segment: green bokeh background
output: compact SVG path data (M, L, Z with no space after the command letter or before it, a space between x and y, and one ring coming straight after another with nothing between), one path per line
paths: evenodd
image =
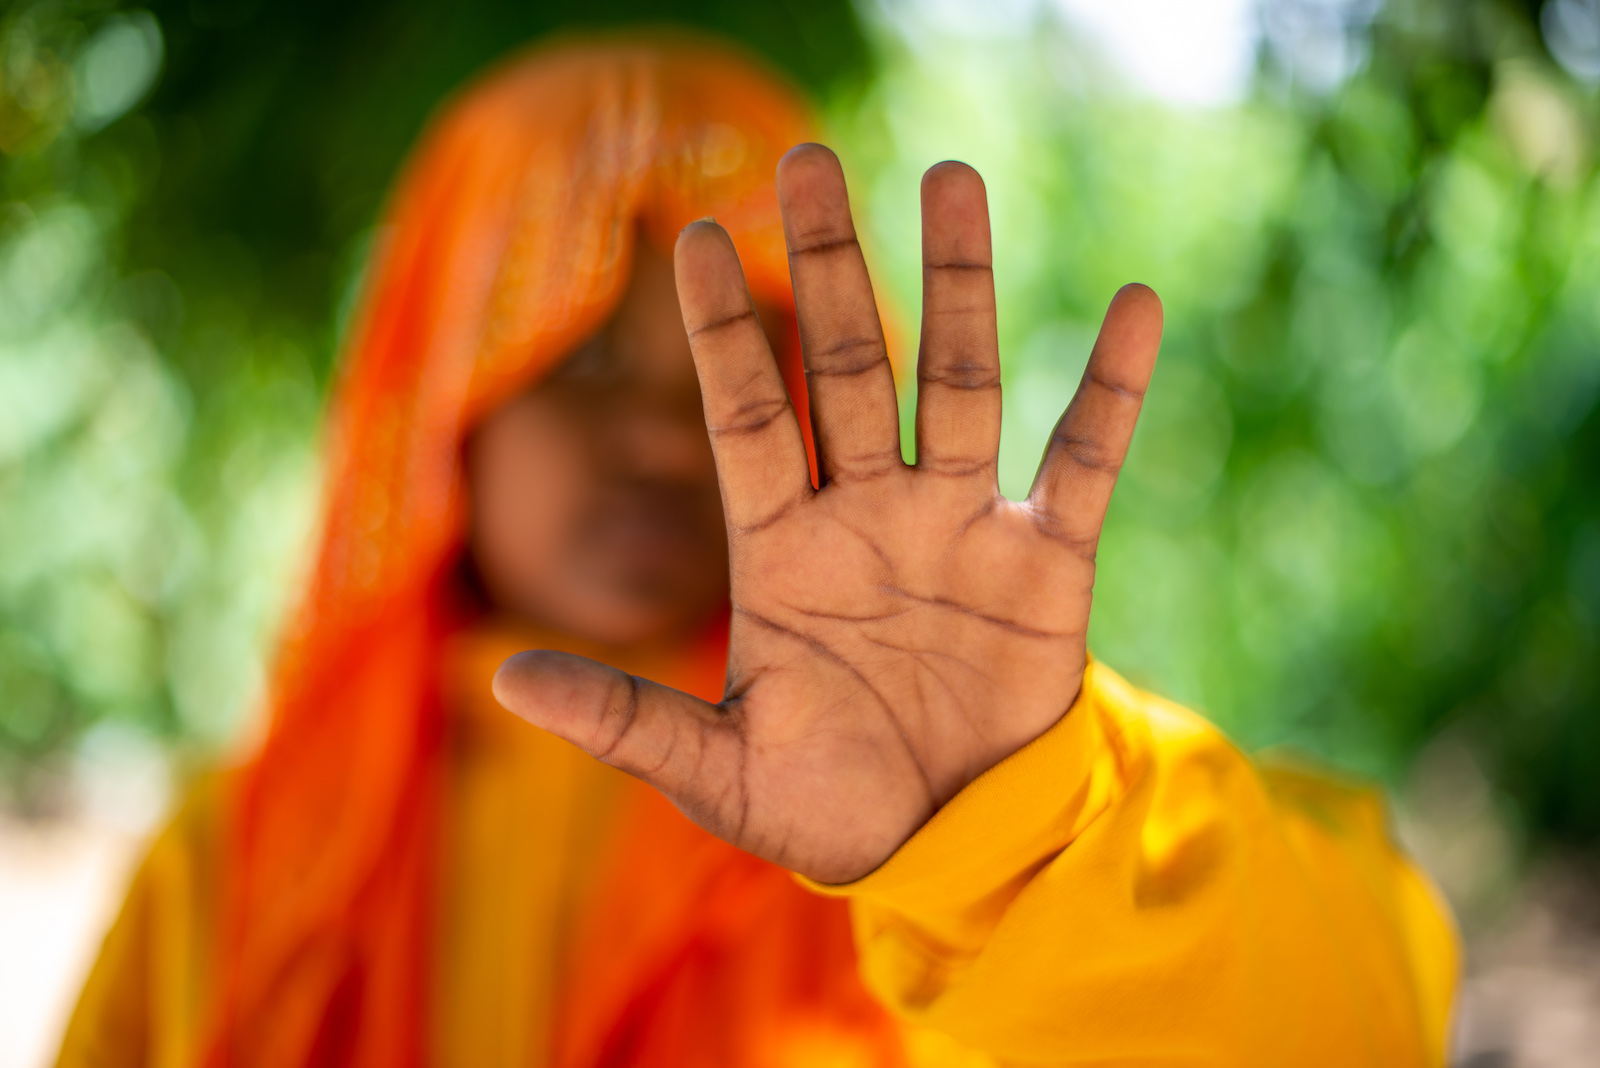
M184 765L216 758L250 729L275 622L295 584L315 496L317 427L341 324L385 188L427 114L454 85L521 42L554 28L648 21L700 26L745 42L814 93L849 172L877 276L907 324L917 314L916 181L925 165L953 155L978 165L991 189L1007 393L1003 488L1021 496L1051 423L1073 388L1106 301L1125 280L1152 283L1165 298L1169 334L1102 547L1092 648L1135 680L1204 710L1247 747L1283 744L1396 785L1440 738L1469 756L1528 845L1600 838L1600 187L1595 178L1596 91L1550 59L1537 2L1412 0L1342 4L1344 70L1319 74L1297 50L1306 0L1268 0L1254 88L1236 105L1184 109L1140 97L1047 5L1008 30L966 34L905 4L787 3L443 3L16 0L0 14L0 793L10 808L48 812L86 753L132 745Z

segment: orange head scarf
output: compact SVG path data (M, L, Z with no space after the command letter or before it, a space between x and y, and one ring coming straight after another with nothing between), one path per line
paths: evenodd
M793 309L772 175L780 154L811 132L806 112L793 94L751 63L705 43L614 40L545 47L502 66L463 93L434 121L400 180L384 220L331 412L323 523L309 591L287 635L271 691L271 727L259 754L240 774L225 841L218 975L206 1047L209 1065L417 1065L422 1059L437 784L442 723L438 676L443 640L464 618L450 595L466 532L460 449L474 421L536 379L605 322L627 284L637 234L666 251L687 222L713 214L733 235L755 296L776 308ZM807 424L796 345L782 362L803 423Z

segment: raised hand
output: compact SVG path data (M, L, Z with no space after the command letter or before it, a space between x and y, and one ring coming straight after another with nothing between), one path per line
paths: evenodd
M811 487L801 433L726 232L709 220L686 228L675 252L677 283L717 463L730 543L732 614L727 690L716 705L579 657L551 652L520 653L499 670L494 689L507 708L658 788L699 825L741 848L823 882L850 881L874 869L968 782L1051 727L1071 707L1083 679L1096 546L1108 502L1155 362L1161 327L1160 303L1145 286L1126 286L1112 302L1079 388L1051 437L1028 500L1016 504L1000 496L996 464L1002 404L987 209L982 179L963 163L942 163L926 173L922 187L924 290L915 466L902 462L893 378L837 158L821 145L801 145L785 156L777 174L811 399L822 488Z

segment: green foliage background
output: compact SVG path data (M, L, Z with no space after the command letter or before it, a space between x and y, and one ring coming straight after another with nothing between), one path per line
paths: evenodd
M575 13L551 3L113 3L19 0L0 16L0 776L13 805L46 806L60 771L97 746L136 743L203 758L238 737L310 518L318 416L341 318L386 184L425 117L454 84L515 45L552 28L641 20L697 24L745 41L818 95L845 159L882 281L911 324L917 307L915 188L922 167L951 155L976 163L991 187L1007 381L1003 487L1020 496L1115 286L1133 278L1155 285L1167 303L1169 338L1104 542L1092 646L1119 670L1209 713L1247 746L1285 743L1393 783L1441 735L1467 745L1531 837L1593 841L1600 831L1600 220L1594 166L1596 94L1548 58L1536 2L1426 0L1343 5L1347 77L1312 78L1287 31L1267 34L1249 99L1226 108L1176 109L1121 90L1098 57L1045 5L1026 26L973 36L919 17L911 4L597 3ZM1267 26L1292 29L1301 0L1275 0L1262 9Z

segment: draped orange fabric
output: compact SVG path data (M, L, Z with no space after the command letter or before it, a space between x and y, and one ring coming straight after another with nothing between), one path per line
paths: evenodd
M626 285L637 238L669 250L679 228L696 218L713 214L735 238L754 294L772 307L793 308L772 177L779 155L811 131L807 115L792 93L752 63L702 41L618 39L559 44L516 58L467 89L436 118L398 184L380 232L331 413L322 531L306 596L285 641L270 692L271 724L260 752L242 773L229 810L214 1001L204 1042L209 1065L418 1065L426 1047L426 994L443 715L438 676L441 644L467 617L453 590L466 530L459 451L475 420L531 383L604 322ZM686 916L663 920L661 930L705 932L789 879L701 836L702 896L680 902ZM637 1016L664 995L619 994L638 976L591 976L592 998L574 986L572 1050L616 1041L617 1014ZM806 425L797 342L782 360ZM833 902L816 902L842 936L844 913ZM670 858L663 870L687 871L695 864ZM568 1063L595 1063L593 1048Z
M569 964L553 1063L558 1068L817 1068L904 1068L908 1064L902 1028L861 982L849 916L837 901L808 893L786 872L712 837L685 819L659 794L640 786L576 942L578 949Z

